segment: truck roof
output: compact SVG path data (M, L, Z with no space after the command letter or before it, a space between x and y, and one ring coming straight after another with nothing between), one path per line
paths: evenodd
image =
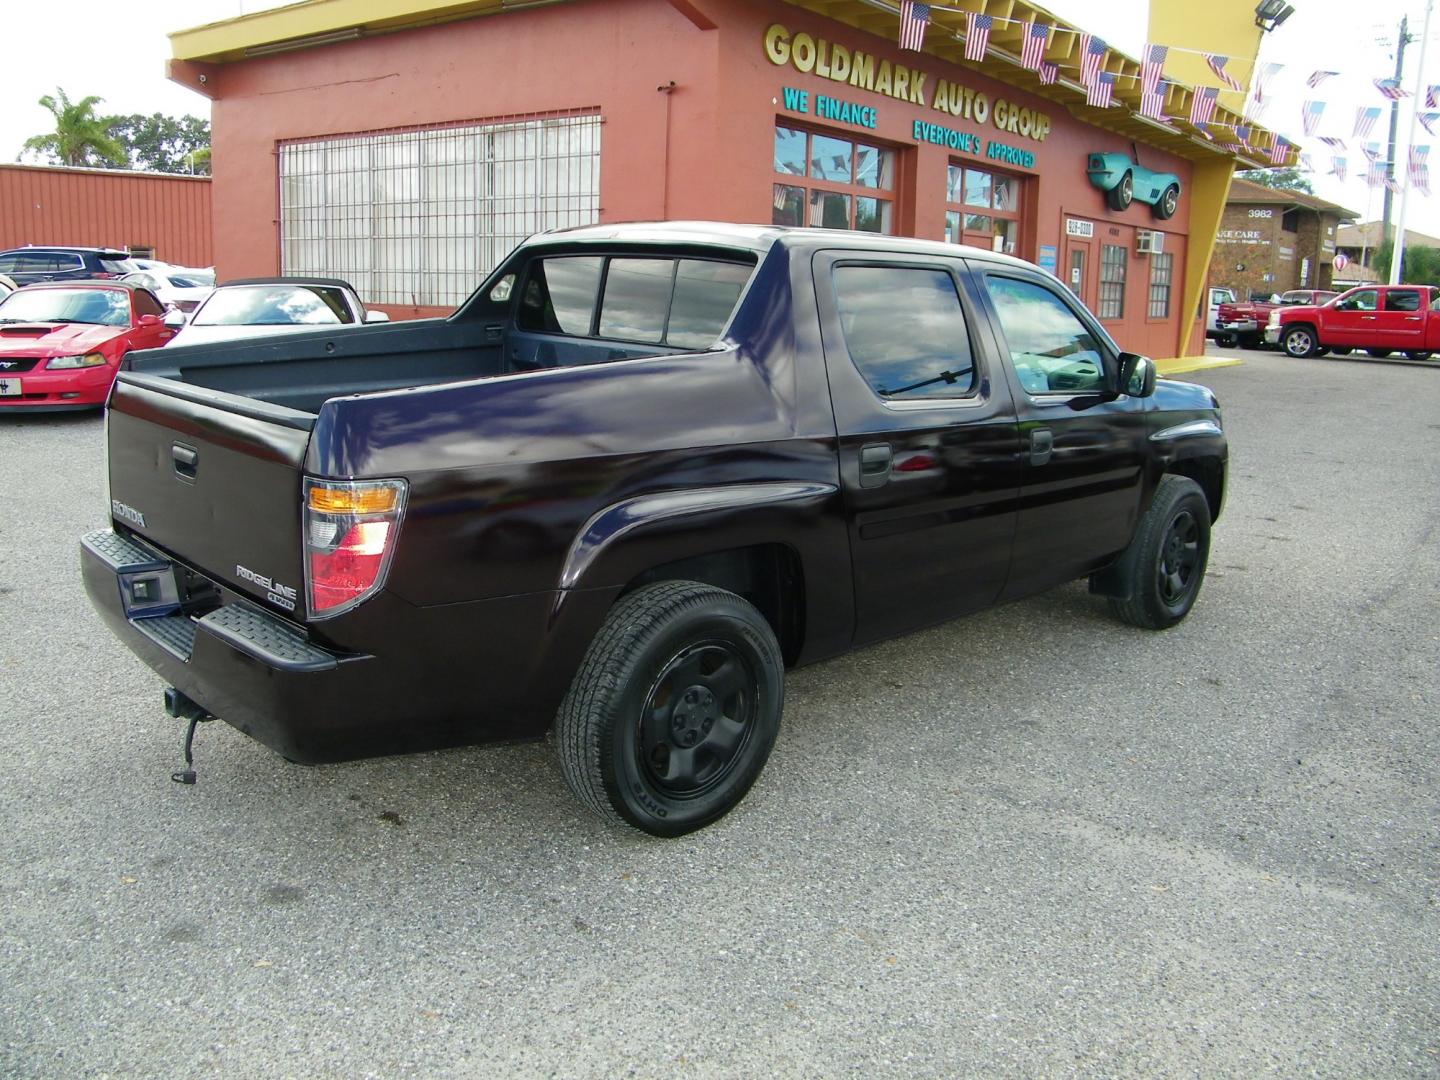
M653 221L583 226L537 234L527 241L528 246L560 241L582 243L621 242L709 246L747 249L761 255L776 243L799 249L832 248L840 246L890 252L951 256L963 253L964 257L1034 270L1034 264L983 248L915 238L856 231L703 221Z

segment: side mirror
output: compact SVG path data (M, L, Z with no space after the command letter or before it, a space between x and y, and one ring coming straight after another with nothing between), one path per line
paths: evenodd
M389 315L383 311L367 310L365 317L364 322L368 324L373 323L383 323L391 321Z
M1121 393L1129 397L1142 398L1151 396L1155 393L1157 370L1153 360L1148 357L1131 353L1121 353L1119 359L1120 365L1118 383Z
M162 320L161 317L151 314L144 314L139 316L137 322L137 326L144 328L154 327L161 324Z
M165 326L175 329L179 329L186 325L187 321L187 317L185 313L177 308L172 308L167 310L162 320ZM152 315L148 318L154 318Z

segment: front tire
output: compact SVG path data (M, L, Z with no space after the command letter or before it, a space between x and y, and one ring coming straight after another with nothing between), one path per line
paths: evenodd
M1306 325L1298 325L1286 331L1282 337L1283 348L1290 357L1303 358L1312 356L1316 353L1318 346L1314 330Z
M1106 194L1107 202L1110 209L1117 212L1127 210L1133 200L1133 180L1132 173L1127 171L1118 184Z
M617 602L594 639L557 715L555 734L562 772L575 795L600 817L658 836L680 836L712 823L737 805L761 773L776 738L783 706L783 659L772 628L753 606L733 593L695 582L673 581L644 586Z
M1208 503L1199 485L1187 477L1170 474L1164 475L1130 545L1126 548L1116 567L1125 596L1110 598L1111 610L1119 620L1138 627L1156 630L1172 627L1186 617L1198 597L1208 561L1211 521Z

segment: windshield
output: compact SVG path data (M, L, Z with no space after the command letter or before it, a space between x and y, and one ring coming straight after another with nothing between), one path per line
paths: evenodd
M187 270L181 274L174 274L166 275L166 279L172 288L210 288L214 286L214 274L203 271L191 271Z
M43 288L19 290L0 302L0 323L80 323L128 327L130 320L130 304L128 292L123 289L83 288Z
M282 284L224 287L211 294L192 321L192 325L330 325L355 322L341 290L324 286Z

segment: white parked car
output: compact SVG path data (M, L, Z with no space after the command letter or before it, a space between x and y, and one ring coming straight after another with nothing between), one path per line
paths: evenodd
M1232 289L1224 287L1209 287L1208 292L1208 304L1206 316L1206 338L1217 338L1223 335L1219 333L1217 322L1218 309L1221 303L1236 303L1236 297Z
M215 284L213 271L167 266L162 266L138 271L125 275L122 280L150 290L166 307L175 308L187 313L192 312L213 289Z
M11 278L4 274L0 274L0 299L2 299L18 288L17 284Z
M166 317L166 324L180 329L168 344L188 345L315 330L331 326L358 325L389 321L385 312L367 311L350 284L337 279L292 277L233 280L216 287L188 318L173 310Z

